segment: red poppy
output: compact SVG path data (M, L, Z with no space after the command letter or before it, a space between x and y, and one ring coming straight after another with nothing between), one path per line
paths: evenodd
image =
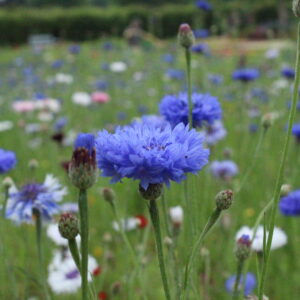
M146 217L142 215L136 215L138 216L134 216L139 220L139 228L143 229L144 228L148 225L148 221Z

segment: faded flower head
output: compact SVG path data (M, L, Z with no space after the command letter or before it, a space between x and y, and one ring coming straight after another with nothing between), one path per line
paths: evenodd
M146 191L150 184L160 184L164 183L169 187L170 181L181 182L185 177L185 173L197 173L207 164L209 155L209 150L203 148L203 136L193 129L191 130L183 124L179 124L173 130L169 124L164 128L159 128L154 125L141 123L123 127L117 128L116 132L112 134L105 130L98 133L96 140L97 158L98 167L102 170L102 176L111 177L111 183L115 183L120 181L124 178L129 178L140 181L140 186Z

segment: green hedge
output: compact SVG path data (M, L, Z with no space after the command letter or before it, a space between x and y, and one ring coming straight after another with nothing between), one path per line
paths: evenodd
M137 17L141 19L146 30L160 38L167 38L176 36L179 24L183 22L188 22L196 27L209 28L213 25L215 31L221 33L228 29L224 25L229 14L233 11L237 11L241 16L241 28L247 26L247 17L251 13L258 22L274 21L274 16L276 19L277 9L267 0L260 4L255 6L245 6L241 7L238 2L233 2L222 7L215 7L214 11L207 13L202 12L191 5L169 5L161 7L142 7L138 6L116 7L112 7L105 9L90 7L79 7L66 9L60 8L26 9L16 8L0 9L0 44L18 44L26 42L30 34L49 33L59 38L76 41L94 39L104 35L115 35L120 36L125 28L133 18Z

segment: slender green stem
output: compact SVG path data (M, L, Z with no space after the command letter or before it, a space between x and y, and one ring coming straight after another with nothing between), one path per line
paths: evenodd
M237 269L237 273L236 275L234 287L232 299L234 300L238 299L239 295L239 287L241 278L244 265L244 260L239 260L241 261L238 261Z
M199 249L204 239L212 228L219 218L221 214L221 209L220 211L217 207L211 215L208 220L200 235L198 239L194 245L190 254L187 261L185 269L183 286L182 297L184 299L186 299L187 294L187 290L190 272L190 269L196 256Z
M162 206L163 210L163 214L165 226L167 235L170 237L171 237L170 223L169 221L168 210L167 203L165 198L165 194L163 193L161 197Z
M38 257L40 272L41 279L44 292L45 299L49 300L50 298L51 300L49 293L46 281L45 273L44 268L43 260L42 241L42 221L41 216L39 211L36 211L34 212L36 224L36 235L37 247Z
M78 202L79 202L80 223L81 245L81 273L82 281L81 285L82 291L82 300L86 300L88 297L88 238L89 234L88 225L89 224L88 217L87 191L84 189L80 189Z
M2 211L2 215L4 219L6 215L6 209L9 193L9 187L4 187L4 197Z
M77 245L76 239L74 238L69 240L68 239L68 243L71 254L74 261L77 267L81 274L81 264L80 257Z
M193 122L192 115L193 109L192 98L192 94L191 75L191 53L189 48L186 48L185 51L186 62L187 74L188 99L188 103L189 111L188 120L191 128L192 126L193 128Z
M235 191L235 195L240 192L247 181L250 174L254 168L254 167L256 164L258 155L260 152L261 147L262 143L267 131L264 127L260 134L259 139L252 157L251 162L247 170L246 171L244 176L236 192Z
M273 202L272 206L269 227L269 232L265 254L265 258L263 266L262 274L261 279L259 283L259 289L258 294L259 300L263 299L264 288L267 271L270 252L273 235L278 204L280 198L280 194L281 186L283 182L283 178L289 147L291 135L291 132L295 117L298 98L298 91L300 80L300 72L299 68L300 56L300 21L298 25L297 47L296 64L295 69L296 73L295 78L293 94L292 104L289 115L288 122L288 128L283 150L276 183L274 191Z
M157 254L159 263L160 271L164 289L166 299L169 300L171 299L168 283L165 265L165 261L164 259L162 243L161 234L160 223L159 214L157 206L156 200L150 200L149 207L149 211L151 218L154 230L156 242L157 250Z

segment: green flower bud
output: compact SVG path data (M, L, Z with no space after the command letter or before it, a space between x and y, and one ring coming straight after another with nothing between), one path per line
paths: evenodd
M216 196L215 201L216 199L216 205L219 210L225 210L229 208L232 204L233 200L233 192L230 190L226 190L219 192Z
M2 182L3 187L6 189L8 189L14 185L14 184L13 180L9 177L5 177Z
M178 38L179 44L183 47L187 49L191 47L194 43L195 39L193 32L188 24L181 24L179 28L178 34Z
M70 213L65 213L60 216L59 224L58 222L58 228L60 233L62 237L69 240L74 239L75 239L79 232L78 220L76 216Z
M247 259L250 255L251 251L251 241L249 236L247 235L243 235L237 242L235 252L237 259L242 261Z
M163 188L163 184L149 184L148 188L145 190L143 187L139 186L139 191L142 197L147 200L155 200L161 196Z
M115 194L113 190L113 189L106 187L101 190L102 197L103 195L104 200L110 203L114 202L115 198Z

